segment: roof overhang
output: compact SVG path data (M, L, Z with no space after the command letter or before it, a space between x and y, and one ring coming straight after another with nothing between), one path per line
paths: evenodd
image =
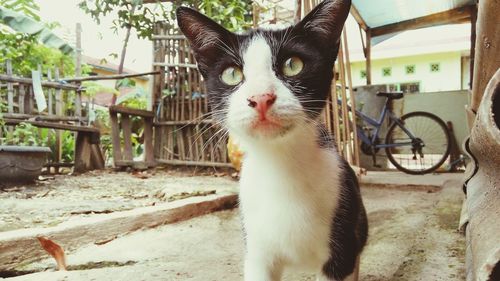
M351 10L352 15L362 29L366 31L370 30L371 36L374 37L381 36L408 30L430 27L440 25L469 22L476 11L476 0L424 0L418 1L384 0L373 1L363 0L353 0Z

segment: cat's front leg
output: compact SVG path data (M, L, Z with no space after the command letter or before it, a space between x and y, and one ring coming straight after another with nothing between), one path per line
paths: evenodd
M244 272L244 281L280 281L283 271L283 267L277 260L261 254L249 252L245 257Z

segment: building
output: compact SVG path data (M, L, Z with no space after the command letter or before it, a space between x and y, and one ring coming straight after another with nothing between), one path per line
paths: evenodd
M91 68L90 76L102 76L117 75L118 65L102 60L95 58L83 55L82 58L83 63L88 64ZM92 98L94 103L101 106L107 106L111 105L111 101L115 91L114 91L116 80L100 80L94 82L102 87L97 93L93 94ZM144 76L140 77L129 78L135 82L136 87L141 87L145 92L149 91L149 84L150 80L148 76ZM121 96L130 93L133 89L125 88L121 88L119 96ZM137 74L138 72L125 68L124 69L123 74Z
M470 47L470 24L462 24L458 25L447 25L403 32L372 47L372 84L389 84L393 90L415 93L452 91L469 89ZM362 50L358 48L351 51L351 65L353 86L366 85L366 75L365 60Z

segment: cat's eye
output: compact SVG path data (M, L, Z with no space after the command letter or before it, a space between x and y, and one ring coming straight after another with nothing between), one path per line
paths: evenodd
M290 77L299 74L302 70L304 66L304 65L303 61L298 57L295 56L288 58L283 65L282 72L283 70L283 74Z
M227 68L222 72L221 77L222 82L230 86L234 86L240 84L243 79L243 74L242 70L239 67L233 66Z

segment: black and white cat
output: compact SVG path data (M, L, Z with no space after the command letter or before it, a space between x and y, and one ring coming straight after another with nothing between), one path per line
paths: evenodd
M244 34L231 33L205 16L189 8L178 8L177 13L178 25L190 42L208 90L208 98L215 116L241 143L246 153L242 168L240 184L240 205L246 237L246 250L244 276L246 281L279 281L286 268L316 273L319 280L349 280L355 276L359 256L367 240L367 220L356 177L349 165L339 156L329 138L325 138L319 118L329 93L342 29L350 8L350 0L325 0L297 24L280 30L256 29Z

